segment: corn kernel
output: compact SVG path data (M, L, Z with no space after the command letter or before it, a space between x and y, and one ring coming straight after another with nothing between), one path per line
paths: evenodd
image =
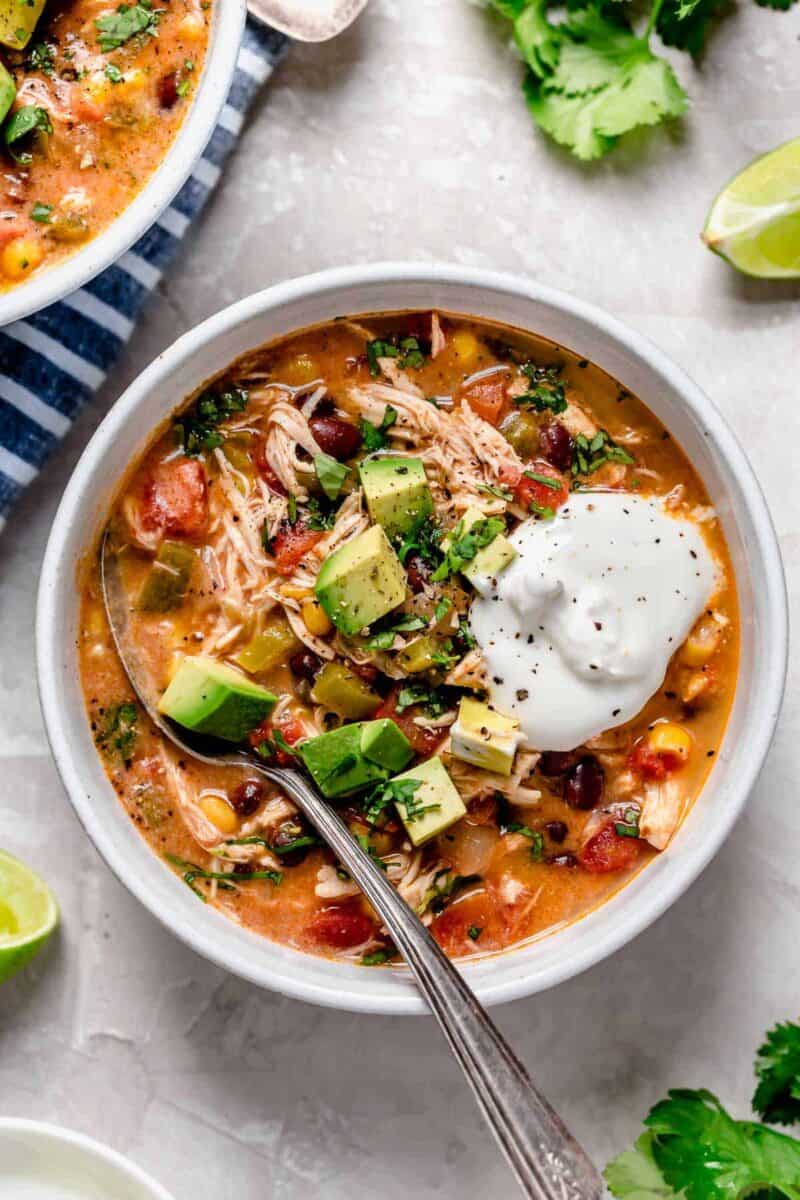
M238 830L239 822L237 815L228 803L217 795L209 794L201 797L198 804L206 817L222 834L233 834Z
M291 599L302 600L311 596L311 591L309 588L287 583L281 586L279 590L283 596Z
M451 338L451 347L461 367L468 370L475 366L481 351L481 347L477 338L470 332L462 330L454 333Z
M40 265L44 257L44 250L42 244L36 239L22 236L12 239L4 248L0 262L3 274L12 279L22 279Z
M692 739L690 734L681 726L673 722L661 722L648 731L648 742L651 750L657 754L674 756L684 762L688 760L692 747Z
M198 13L187 13L180 21L177 28L179 39L190 41L199 41L205 36L205 22L202 16Z
M708 662L718 649L722 638L722 627L713 617L705 616L697 623L684 644L681 654L681 658L687 665L696 667L701 666Z
M308 632L315 636L323 637L330 633L333 625L317 600L308 598L301 606L301 613Z

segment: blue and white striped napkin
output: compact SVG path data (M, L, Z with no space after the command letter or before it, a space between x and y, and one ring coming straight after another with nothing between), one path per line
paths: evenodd
M207 148L185 185L153 227L110 268L64 299L25 319L0 328L0 531L21 491L32 482L92 394L99 388L135 326L136 319L176 253L183 237L215 186L243 124L248 107L286 49L287 39L273 30L248 22L229 96Z

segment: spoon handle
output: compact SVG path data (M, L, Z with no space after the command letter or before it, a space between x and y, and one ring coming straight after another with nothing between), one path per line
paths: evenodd
M408 965L463 1070L487 1122L517 1178L524 1194L534 1200L601 1200L605 1184L594 1165L531 1080L526 1071L454 966L383 872L359 846L335 810L328 806L298 772L260 766L256 768L283 788L291 796L334 851L381 918Z

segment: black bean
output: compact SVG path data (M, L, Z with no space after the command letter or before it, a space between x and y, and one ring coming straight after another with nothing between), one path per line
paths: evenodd
M264 798L264 787L259 781L251 779L245 781L237 787L229 797L229 802L238 815L245 817L250 816L258 809Z
M309 681L313 681L320 669L320 660L314 653L307 649L303 649L292 655L289 661L290 668L293 674L298 677Z
M564 800L570 807L586 810L594 809L601 801L604 789L604 771L598 760L590 755L584 757L569 770L564 780Z
M563 775L576 763L576 754L572 751L565 752L553 751L545 751L541 756L537 765L541 774L550 777Z
M545 829L551 841L557 844L562 844L566 839L568 832L568 827L566 823L562 821L555 820L545 823Z
M557 421L553 421L540 428L540 447L543 455L547 461L560 470L565 471L571 467L573 455L573 440L566 427Z

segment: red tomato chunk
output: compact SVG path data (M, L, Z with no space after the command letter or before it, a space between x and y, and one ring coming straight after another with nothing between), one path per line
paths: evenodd
M316 913L307 927L307 935L318 945L340 950L351 949L364 943L375 933L376 928L374 923L356 904L351 904L325 908Z
M301 523L297 522L292 525L284 523L272 539L272 546L277 571L284 576L291 576L305 556L323 536L321 532L311 530Z
M159 530L167 535L191 538L200 537L206 530L208 519L208 501L206 476L204 466L194 459L180 458L158 463L144 487L142 506L142 525L146 530Z
M630 869L636 864L641 854L642 844L639 839L617 835L614 823L608 823L590 836L578 854L578 861L583 868L591 873L601 874Z

